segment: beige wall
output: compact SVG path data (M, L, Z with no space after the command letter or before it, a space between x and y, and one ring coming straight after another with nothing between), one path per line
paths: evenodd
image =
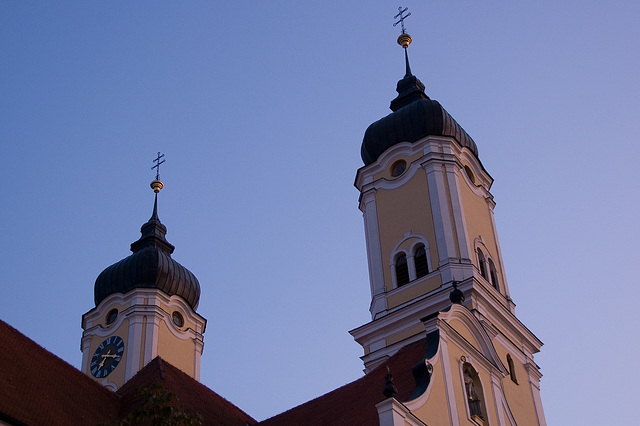
M184 340L176 338L168 328L164 321L160 323L158 342L158 355L163 359L192 377L194 376L195 364L195 351L194 342L189 338ZM173 327L173 323L169 326Z
M512 351L511 355L513 362L517 380L517 384L512 381L509 375L502 380L502 387L504 391L507 402L518 425L524 426L529 425L538 425L532 394L528 379L528 375L522 363L518 359ZM495 343L494 346L502 363L508 368L507 355L509 353L505 347L499 343Z
M379 189L376 193L376 203L384 272L385 287L387 291L392 290L392 279L390 266L392 251L399 243L405 239L405 234L409 232L425 236L428 241L431 265L438 265L437 249L430 205L429 194L425 173L421 168L407 183L400 187L390 190ZM407 206L402 209L397 209L398 205Z
M390 309L428 293L440 287L441 285L441 275L437 275L418 281L416 279L415 284L409 284L404 286L397 292L388 296L387 300L388 308Z
M426 403L421 407L412 411L417 417L424 421L430 426L450 426L451 424L448 407L448 403L445 384L444 375L442 371L442 361L433 366L435 367L431 378L430 393Z
M470 188L462 174L466 173L461 169L458 173L458 177L460 184L460 190L464 211L465 219L467 226L469 249L469 253L475 253L474 241L477 237L481 236L484 243L488 251L487 255L494 260L497 268L499 263L497 261L498 255L497 244L495 240L491 217L488 204L484 196L479 196ZM473 255L472 260L474 264L478 268L478 263L477 256Z

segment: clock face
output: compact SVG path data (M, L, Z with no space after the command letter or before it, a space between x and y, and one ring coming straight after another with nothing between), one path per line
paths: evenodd
M91 360L90 369L93 376L97 378L103 378L110 374L117 366L121 360L124 352L124 341L119 336L113 336L108 338L99 345L94 354Z

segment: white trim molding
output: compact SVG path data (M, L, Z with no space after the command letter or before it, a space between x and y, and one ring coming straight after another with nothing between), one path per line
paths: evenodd
M426 423L423 422L414 415L411 412L406 406L392 397L384 400L375 405L378 412L380 426L426 426Z

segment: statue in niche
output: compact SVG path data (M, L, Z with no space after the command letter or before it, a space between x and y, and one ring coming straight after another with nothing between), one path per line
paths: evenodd
M470 366L464 366L464 379L467 398L471 416L476 416L483 419L481 408L481 401L477 394L475 390L474 383L474 373Z

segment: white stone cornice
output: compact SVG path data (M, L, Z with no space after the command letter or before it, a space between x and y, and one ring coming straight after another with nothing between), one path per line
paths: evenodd
M392 397L384 400L375 405L379 416L379 426L426 426L426 423L423 422L414 415L411 412L406 406Z
M539 370L539 366L531 361L524 363L524 367L529 377L530 382L534 383L539 389L539 382L543 375L541 374Z
M449 300L449 288L444 289L440 288L419 299L395 308L386 315L350 331L355 340L370 352L362 357L365 364L365 371L369 371L374 367L406 345L426 337L426 330L407 337L391 345L387 345L387 338L400 334L411 329L417 325L421 325L421 319L425 316L443 310L451 304Z
M532 354L538 352L542 346L542 342L525 326L519 321L509 308L507 300L491 286L482 284L479 278L475 278L472 282L468 282L458 286L470 299L474 307L479 313L500 330L511 341L518 344L525 353Z

